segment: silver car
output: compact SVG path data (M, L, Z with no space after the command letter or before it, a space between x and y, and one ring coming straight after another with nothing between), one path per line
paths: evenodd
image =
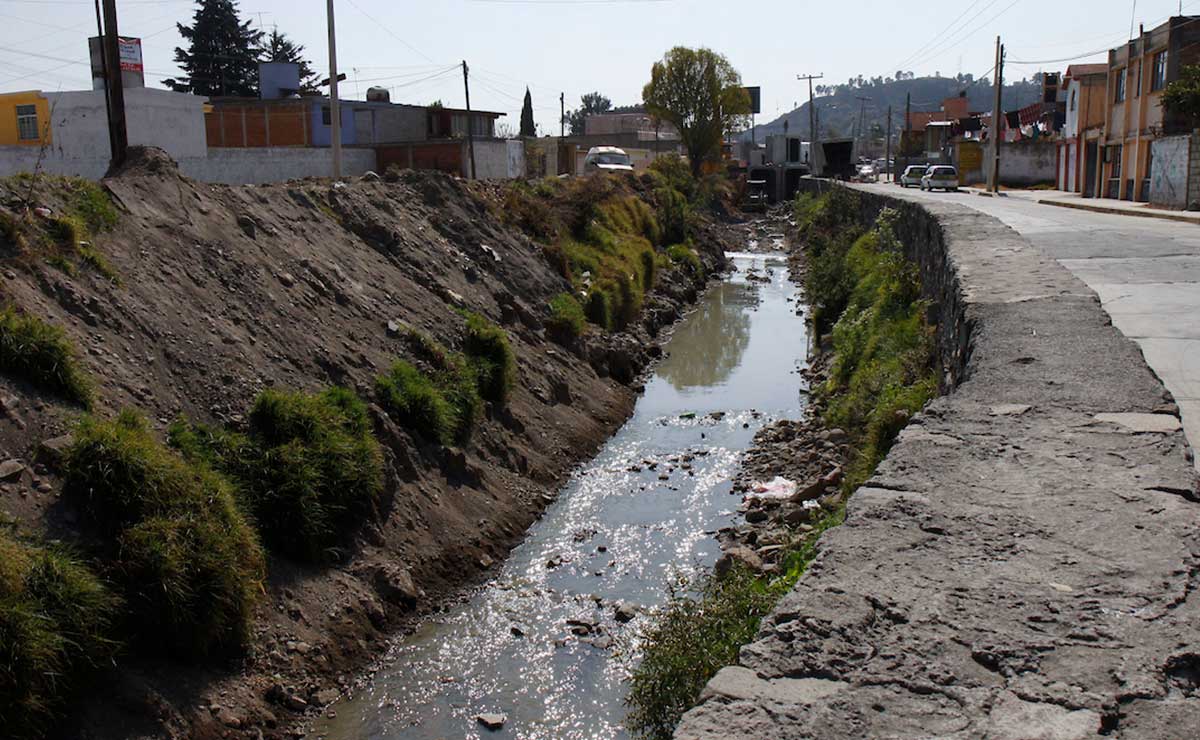
M912 186L921 186L921 180L929 166L927 165L908 165L900 176L900 185L906 188Z
M948 192L958 189L958 179L956 169L952 166L941 165L930 167L922 177L920 181L920 186L922 190L944 189Z

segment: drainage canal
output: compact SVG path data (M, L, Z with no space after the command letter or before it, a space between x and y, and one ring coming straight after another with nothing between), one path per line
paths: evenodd
M732 522L740 499L730 495L731 479L755 432L772 419L799 416L803 406L799 391L807 341L797 288L789 281L783 254L731 253L737 271L703 297L697 308L680 322L633 415L593 461L576 471L555 502L493 578L456 606L434 616L394 645L375 677L351 699L337 704L310 736L345 740L422 739L475 737L562 740L610 740L627 737L622 725L627 676L639 653L637 634L647 611L664 603L671 578L711 565L719 553L714 533ZM477 718L490 712L505 717L499 730L487 730Z

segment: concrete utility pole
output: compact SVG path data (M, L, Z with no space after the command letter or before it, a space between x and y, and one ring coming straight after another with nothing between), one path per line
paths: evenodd
M102 40L105 71L106 97L109 108L109 125L112 160L111 167L121 166L126 159L128 143L120 59L118 28L115 0L103 0L103 9L105 32Z
M856 98L860 103L860 114L857 127L858 133L858 138L861 138L869 144L869 140L865 133L865 110L867 102L872 102L872 98L861 96L856 96Z
M802 81L807 80L809 85L810 101L810 109L809 113L810 123L810 139L809 162L810 173L814 171L817 161L816 156L818 135L817 128L815 105L815 101L813 91L813 79L823 79L823 73L818 75L797 75L797 79Z
M887 125L885 153L885 180L890 182L892 171L892 162L891 164L892 154L891 144L892 136L892 106L889 104L887 112Z
M338 75L336 57L336 48L334 10L334 0L327 0L327 17L330 75L330 112L332 163L332 175L335 180L341 178L341 133L338 91Z
M565 138L565 93L560 92L560 138Z
M899 148L902 155L902 165L907 169L908 161L908 156L904 153L910 137L911 129L911 93L906 93L906 101L905 124ZM904 171L900 170L901 174Z
M476 171L475 156L473 144L473 126L469 95L468 68L467 63L463 60L462 65L467 116L467 132L470 167L470 175L471 179L476 179Z
M994 82L994 97L991 138L991 161L989 165L988 180L988 190L997 193L999 185L999 173L1001 136L1003 72L1004 50L999 36L996 38L996 58Z

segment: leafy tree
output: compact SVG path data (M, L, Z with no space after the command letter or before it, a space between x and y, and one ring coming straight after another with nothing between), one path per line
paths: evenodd
M1178 79L1167 84L1162 95L1161 102L1164 109L1170 114L1185 120L1194 126L1200 123L1200 65L1189 65L1182 68Z
M534 120L531 94L529 88L527 87L522 108L520 122L520 135L523 137L536 137L536 128Z
M186 73L179 78L163 80L164 84L175 91L211 96L258 96L258 64L263 32L251 30L249 21L241 22L235 0L198 0L192 27L176 24L180 34L189 45L187 50L177 47L175 51L175 60Z
M566 111L566 121L570 128L571 134L576 135L581 135L585 133L585 121L588 116L607 112L612 109L611 100L597 91L594 91L581 96L581 107L574 110Z
M700 175L702 161L718 156L723 136L741 128L745 118L750 112L750 96L742 86L740 76L724 56L706 48L675 47L652 66L650 82L643 88L643 99L648 113L675 126L688 153L694 174Z
M317 84L317 76L307 59L303 57L304 47L294 42L283 33L273 30L267 38L267 42L262 51L264 61L296 63L299 67L300 85L299 93L307 95L317 94L319 90Z

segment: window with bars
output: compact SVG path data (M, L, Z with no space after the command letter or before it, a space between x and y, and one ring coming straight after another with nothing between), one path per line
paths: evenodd
M1162 89L1166 86L1167 68L1167 51L1164 50L1154 55L1153 62L1153 66L1152 83L1151 87L1152 91L1157 91Z
M1127 69L1120 70L1114 75L1115 81L1114 103L1119 103L1124 102L1126 86L1125 82Z
M16 111L18 138L21 141L38 141L40 137L38 122L37 109L36 105L16 105Z

